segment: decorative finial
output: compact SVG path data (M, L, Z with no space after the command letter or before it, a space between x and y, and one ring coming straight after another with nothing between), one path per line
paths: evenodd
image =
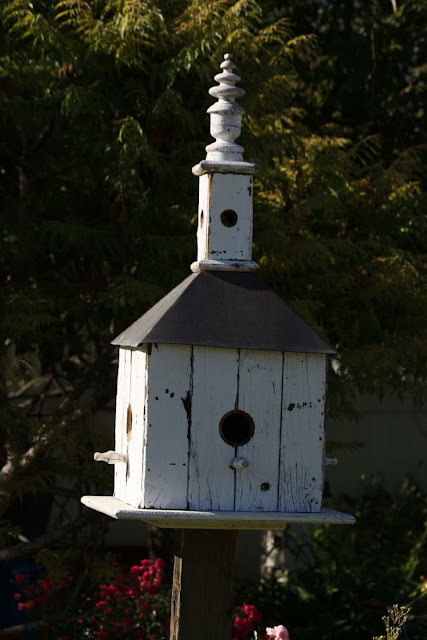
M210 131L216 141L206 147L207 155L206 160L213 161L243 161L243 147L233 142L240 135L242 116L245 112L243 108L234 101L246 94L242 88L234 86L241 80L239 76L233 72L235 65L231 54L226 53L220 67L222 71L213 78L220 84L209 89L209 94L218 99L208 110L211 122Z

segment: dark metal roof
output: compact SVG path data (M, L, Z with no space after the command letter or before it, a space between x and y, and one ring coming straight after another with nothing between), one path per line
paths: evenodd
M227 347L307 353L317 353L334 354L334 350L325 342L269 287L255 273L204 271L189 276L114 340L111 344L132 347L145 343L181 344L222 347Z

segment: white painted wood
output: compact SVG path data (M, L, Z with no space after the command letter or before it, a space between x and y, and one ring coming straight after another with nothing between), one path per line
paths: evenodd
M203 271L228 271L251 272L259 270L259 266L256 262L249 260L203 260L193 262L190 266L192 272L197 273Z
M83 496L80 501L88 507L117 519L142 520L163 528L189 528L210 529L277 530L286 528L288 523L301 524L311 523L316 524L324 523L329 524L354 524L355 518L351 515L331 510L324 509L316 513L288 513L266 512L262 513L215 511L160 510L134 509L122 501L110 496Z
M236 488L235 507L236 511L275 511L277 507L277 497L280 439L283 357L281 352L246 350L241 349L240 353L239 374L239 387L238 408L249 414L254 421L255 426L253 438L245 445L238 448L238 455L248 459L249 464L246 470L236 471Z
M252 254L252 200L253 178L251 175L218 174L204 174L199 179L199 209L197 238L198 242L198 262L209 260L226 261L250 261ZM237 215L237 221L235 225L230 227L225 226L221 220L221 214L227 210L233 210Z
M286 353L284 360L282 419L282 429L279 480L279 497L278 510L293 512L319 512L322 504L324 445L325 436L324 427L325 394L326 378L326 355Z
M186 413L190 403L192 376L192 347L183 345L152 345L152 350L148 358L148 389L146 438L145 447L143 500L142 505L149 508L164 509L170 508L183 509L187 506L188 449L189 413Z
M241 122L244 109L235 101L246 94L242 88L234 86L240 81L240 77L232 71L236 68L231 54L226 53L220 66L222 71L214 77L219 84L208 91L218 101L209 107L208 112L210 116L210 134L215 138L215 142L206 147L207 155L207 160L218 161L242 161L243 148L234 142L241 132Z
M224 173L247 174L253 175L257 172L259 167L256 163L245 162L227 161L214 162L212 161L203 160L192 168L192 173L197 176L203 175L205 173Z
M235 449L224 442L219 433L220 420L229 411L235 409L238 389L238 366L239 354L237 349L193 347L193 383L192 414L190 436L191 441L188 490L189 508L196 510L213 509L234 510L234 473L228 466L235 456Z
M199 192L198 215L197 242L197 254L198 260L203 260L208 254L208 243L209 221L210 195L211 178L210 180L207 174L199 178Z
M119 348L119 360L117 389L116 406L115 433L115 450L127 456L126 422L128 405L130 400L130 388L131 356L132 350L129 348ZM118 499L126 500L126 476L127 464L114 466L114 494Z
M147 366L147 347L144 345L132 351L131 369L130 390L131 420L131 431L126 435L128 442L127 473L126 490L126 502L136 507L141 506L141 493L143 470L143 452L145 425L146 374Z

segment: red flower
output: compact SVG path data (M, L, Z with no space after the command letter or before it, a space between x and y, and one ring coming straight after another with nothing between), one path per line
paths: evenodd
M132 575L136 575L143 571L143 567L136 565L135 565L130 568L130 574Z
M46 577L41 581L41 585L44 591L48 593L51 593L53 589L52 584L50 579Z
M107 593L109 594L113 594L117 592L118 591L116 586L112 585L108 585L106 588Z
M21 573L17 573L16 575L15 573L15 583L17 584L21 584L25 582L26 581L26 577L25 575Z
M95 606L98 608L102 608L107 604L106 601L102 600L101 600L97 602L96 601Z
M262 619L262 615L256 607L257 606L244 603L242 606L239 606L234 609L234 613L233 640L246 640L256 625L260 623Z

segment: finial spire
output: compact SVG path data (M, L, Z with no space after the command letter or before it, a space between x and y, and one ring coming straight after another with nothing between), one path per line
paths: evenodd
M199 199L197 241L198 246L197 259L191 266L192 272L207 271L254 271L259 267L252 259L252 208L253 176L257 170L257 164L243 161L242 153L244 149L234 142L241 132L241 121L244 110L235 100L245 94L245 90L235 85L241 80L234 72L235 65L230 54L225 54L220 73L215 76L218 86L212 87L208 93L218 100L208 110L211 123L210 132L216 141L206 147L207 157L192 168L193 174L199 176Z
M245 112L243 108L235 102L235 99L244 96L246 92L241 88L234 85L240 81L240 77L233 72L236 66L230 53L226 53L220 67L222 71L213 78L220 84L209 89L209 94L218 100L208 110L211 122L210 131L216 141L206 147L207 155L206 160L213 161L233 161L242 162L244 148L234 142L241 132L241 124L242 116Z

